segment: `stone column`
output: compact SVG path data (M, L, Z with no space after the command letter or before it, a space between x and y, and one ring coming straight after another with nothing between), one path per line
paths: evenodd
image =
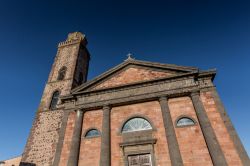
M171 163L174 166L183 166L183 163L179 148L175 132L173 123L171 117L169 108L167 102L167 98L165 97L161 97L159 100L161 108L164 125L165 129L166 137L167 139L169 152Z
M223 153L220 146L213 129L209 120L207 114L203 105L200 99L199 92L195 92L191 94L191 98L200 124L201 128L202 131L208 148L212 161L215 166L227 166L227 163Z
M104 106L103 109L103 115L102 128L101 145L100 163L100 166L110 166L111 164L111 155L110 138L110 114L111 108L108 106Z
M80 146L81 140L81 134L83 118L83 111L79 110L76 111L75 125L73 133L72 141L71 142L70 155L68 161L67 166L76 166L78 165L79 155Z

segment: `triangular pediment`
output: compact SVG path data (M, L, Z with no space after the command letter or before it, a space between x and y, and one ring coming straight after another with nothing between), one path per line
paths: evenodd
M76 88L72 91L73 94L83 92L85 91L105 89L123 86L133 84L159 79L163 78L172 77L183 74L193 72L198 70L197 68L180 66L169 64L165 64L148 62L135 60L128 60L111 69L90 81Z
M121 71L116 73L106 80L93 87L92 89L101 89L115 87L130 84L134 83L139 82L157 79L158 78L168 77L176 75L176 73L170 71L166 72L143 68L142 67L134 66L130 65L132 66L129 66L125 69Z

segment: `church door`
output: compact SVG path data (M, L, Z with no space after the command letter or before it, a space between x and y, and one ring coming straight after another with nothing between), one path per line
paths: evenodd
M149 154L145 154L141 155L134 155L128 156L128 160L129 166L152 166L151 155Z

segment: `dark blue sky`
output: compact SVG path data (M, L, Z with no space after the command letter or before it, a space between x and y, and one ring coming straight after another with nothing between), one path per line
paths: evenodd
M41 97L56 51L58 42L65 40L69 32L80 31L86 34L89 42L88 47L91 54L91 60L89 72L89 79L122 62L126 57L127 53L132 53L136 59L165 63L170 63L189 66L195 66L202 69L217 68L218 72L215 81L220 95L230 117L245 147L250 155L250 127L249 123L250 93L250 3L246 1L188 1L184 0L158 1L135 0L131 1L83 1L27 1L10 0L0 2L0 91L0 160L22 154L31 127L33 119Z

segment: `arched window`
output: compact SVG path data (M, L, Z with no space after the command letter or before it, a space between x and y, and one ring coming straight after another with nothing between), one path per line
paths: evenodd
M144 130L148 130L152 129L152 126L151 125L146 119L137 117L138 118L133 118L129 120L124 124L122 129L122 133L127 132L140 131Z
M58 80L63 80L65 77L66 72L67 68L64 66L59 70L58 75L57 81Z
M176 125L178 127L188 126L196 124L195 123L195 121L188 117L182 117L178 119Z
M58 92L60 91L55 91L52 96L52 97L50 105L50 109L53 109L51 110L56 109L56 106L58 102L60 93Z
M100 132L96 129L90 129L85 135L86 138L88 138L100 136Z

